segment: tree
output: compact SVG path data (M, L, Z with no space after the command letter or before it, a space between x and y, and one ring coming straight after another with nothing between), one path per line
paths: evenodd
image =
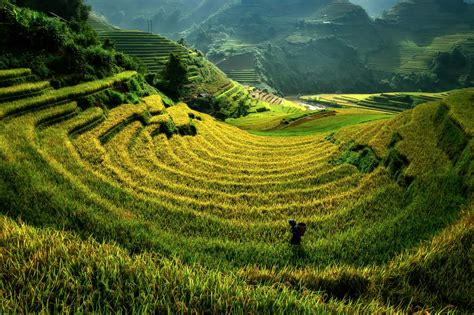
M188 83L188 76L187 67L184 61L179 57L178 53L172 52L170 55L169 60L164 70L163 75L164 80L168 82L168 89L174 97L178 97L182 95L184 90L185 85Z
M456 80L463 71L468 64L467 58L462 52L461 50L456 47L450 52L440 52L433 60L432 64L432 68L433 72L443 79L452 80Z
M53 13L67 20L72 20L83 21L87 20L89 13L91 9L90 6L86 5L83 0L18 0L14 0L11 2L19 6L28 7L34 10L40 11L48 13Z

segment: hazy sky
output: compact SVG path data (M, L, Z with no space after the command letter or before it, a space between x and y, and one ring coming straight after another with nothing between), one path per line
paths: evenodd
M401 0L350 0L352 3L357 4L362 6L368 11L369 15L379 15L384 11L389 9Z

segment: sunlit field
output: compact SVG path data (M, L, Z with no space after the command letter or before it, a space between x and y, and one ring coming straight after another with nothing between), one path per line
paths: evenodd
M150 97L138 105L123 105L103 111L100 107L81 111L73 100L78 89L84 95L110 86L110 82L130 79L134 73L123 73L115 77L2 104L1 138L2 166L2 202L9 207L4 214L27 223L23 226L3 216L1 239L7 250L3 252L2 308L9 310L38 311L44 309L63 311L71 307L82 311L114 309L142 311L150 309L186 312L195 310L260 312L271 309L290 312L319 311L369 312L403 310L414 296L422 303L440 309L444 307L438 297L441 292L461 309L469 308L471 287L459 284L468 279L463 267L473 255L463 241L472 237L470 203L462 187L471 187L472 177L455 175L458 168L471 173L472 106L462 106L472 98L472 91L454 94L442 102L429 103L397 116L354 110L344 111L291 128L273 131L280 137L254 135L190 109L184 104L166 108L158 97ZM308 224L303 246L296 248L289 245L288 217ZM410 276L416 270L423 270L432 287L418 286ZM445 142L443 129L460 138L455 144L437 145ZM407 158L398 166L396 154ZM345 145L358 142L360 149ZM36 284L29 289L20 283ZM394 134L400 134L394 145ZM44 230L32 226L50 227Z

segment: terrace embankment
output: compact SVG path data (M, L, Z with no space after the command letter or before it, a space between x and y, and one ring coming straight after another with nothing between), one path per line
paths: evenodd
M129 79L135 73L125 73L116 77L1 104L0 132L1 244L0 262L6 272L0 274L1 307L8 311L66 311L72 308L85 311L106 311L111 309L183 312L235 312L256 313L268 311L307 312L407 311L413 308L467 310L472 306L467 298L472 290L472 279L463 269L469 259L472 236L472 176L473 90L454 93L442 101L427 103L388 120L375 121L342 129L330 137L326 132L297 137L266 137L253 135L189 108L184 104L166 107L158 96L143 99L137 104L122 104L112 108L102 106L82 109L77 106L77 98L111 86L116 82ZM350 141L369 147L382 162L366 173L352 163L333 163ZM302 248L292 248L286 243L289 236L287 221L291 216L307 223L308 229ZM442 137L447 130L459 136L454 147ZM394 151L406 161L402 169L392 158ZM416 270L422 270L422 278L413 278ZM408 185L400 184L404 178L412 178Z

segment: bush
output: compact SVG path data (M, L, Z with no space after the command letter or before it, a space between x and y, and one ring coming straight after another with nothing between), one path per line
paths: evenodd
M127 96L127 100L129 103L136 104L140 103L141 101L140 97L136 94L132 92L133 93L128 93Z
M171 137L178 132L178 130L173 120L170 118L164 123L160 125L160 132L163 133L169 138Z
M107 89L106 94L108 97L108 105L110 105L109 108L115 107L125 103L125 99L123 95L120 93L113 90L108 90Z

